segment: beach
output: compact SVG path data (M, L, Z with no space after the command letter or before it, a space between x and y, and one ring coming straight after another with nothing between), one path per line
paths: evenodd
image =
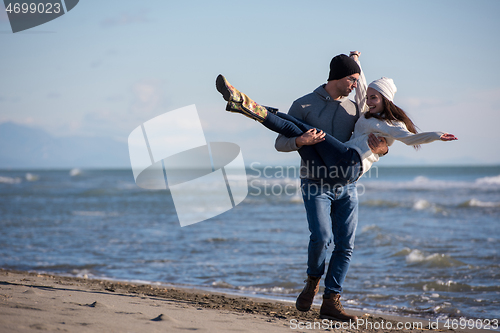
M373 314L346 309L358 316L359 322L355 324L320 320L318 306L305 313L297 311L292 303L288 303L255 298L242 297L193 289L187 289L94 279L69 277L7 270L1 269L0 274L0 332L66 331L71 332L183 332L189 331L206 332L300 332L323 331L354 332L381 332L398 331L411 332L438 331L472 332L481 331L477 329L446 329L441 322L437 328L434 322L412 318Z
M198 294L225 295L264 299L271 303L282 302L292 305L303 287L306 276L308 236L306 215L299 191L299 179L293 168L285 172L278 168L262 170L248 170L249 196L232 210L206 221L185 227L180 227L170 193L166 191L148 191L137 187L129 170L83 170L77 175L66 170L50 170L0 171L0 180L0 269L31 272L84 279L86 285L95 281L126 281L169 288L169 298L172 294L171 287L204 290ZM425 321L500 320L500 284L498 218L500 211L500 167L467 167L461 168L381 168L358 182L359 218L354 252L342 295L342 302L346 308L366 313L415 318ZM280 320L285 328L290 327L290 320L314 321L318 316L305 317L291 308L281 311L230 305L230 309L269 317L266 311L273 311L271 319ZM314 303L319 308L324 287L323 281ZM198 305L206 311L211 307L224 310L220 301L212 306ZM162 314L173 317L168 312L148 313L148 320ZM92 304L95 300L80 300L78 304Z

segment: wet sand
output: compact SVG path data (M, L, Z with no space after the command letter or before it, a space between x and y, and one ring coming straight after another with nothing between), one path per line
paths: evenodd
M191 289L169 288L133 283L69 277L5 270L0 269L0 332L33 332L41 330L50 331L85 332L184 332L188 331L205 332L323 332L327 331L346 332L365 332L369 333L397 331L412 332L445 331L454 332L443 327L429 326L428 320L365 313L346 309L350 313L354 313L364 322L353 324L330 321L322 321L319 317L319 308L314 308L306 314L296 310L293 304L262 299L234 296ZM478 330L454 330L458 332L473 332ZM411 329L398 329L398 325L404 327Z

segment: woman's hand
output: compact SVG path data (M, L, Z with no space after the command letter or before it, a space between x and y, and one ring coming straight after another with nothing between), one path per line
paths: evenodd
M322 130L318 131L317 129L310 129L299 137L296 138L296 144L299 148L305 145L313 145L326 139L324 138L326 134Z
M350 55L348 55L354 59L354 60L358 60L359 56L360 58L361 52L357 51L350 51Z
M449 141L458 140L458 138L457 138L452 134L444 133L446 134L444 134L439 138L443 141Z

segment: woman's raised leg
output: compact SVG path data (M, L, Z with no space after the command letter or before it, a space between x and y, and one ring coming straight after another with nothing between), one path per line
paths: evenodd
M228 111L241 113L250 118L261 122L264 126L273 131L288 137L296 137L311 129L315 128L287 114L281 113L274 114L255 102L246 95L234 88L222 75L218 75L216 82L217 90L222 94L224 99L228 101L226 109ZM353 164L353 158L357 158L357 153L351 148L346 147L344 144L329 134L325 134L325 140L316 144L303 146L298 151L304 161L311 164L317 170L323 170L317 172L317 178L332 178L332 175L337 174L345 168L350 168ZM359 162L359 158L354 162Z
M326 133L324 141L308 146L301 147L298 151L302 158L311 156L310 150L314 150L318 156L322 159L325 167L329 168L347 166L351 165L351 161L353 156L353 152L352 148L347 147L337 139ZM296 137L311 129L315 128L296 118L287 114L278 112L277 114L269 113L262 124L269 129L288 137Z

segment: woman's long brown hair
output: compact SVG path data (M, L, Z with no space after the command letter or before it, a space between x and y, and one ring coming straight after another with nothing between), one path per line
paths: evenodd
M404 123L410 132L416 134L418 133L416 125L413 122L404 111L386 98L380 94L382 98L383 105L384 109L380 113L374 114L367 112L365 114L365 118L369 119L369 118L373 117L380 120L387 121L393 125L393 121L400 121ZM418 150L420 147L420 145L414 145L414 148Z

